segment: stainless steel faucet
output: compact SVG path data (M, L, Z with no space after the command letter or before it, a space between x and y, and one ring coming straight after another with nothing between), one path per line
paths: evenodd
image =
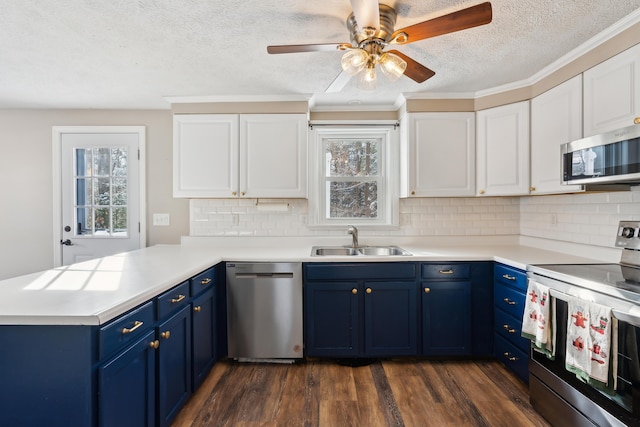
M352 247L356 249L359 245L358 240L358 230L355 226L351 225L347 228L347 233L352 235Z

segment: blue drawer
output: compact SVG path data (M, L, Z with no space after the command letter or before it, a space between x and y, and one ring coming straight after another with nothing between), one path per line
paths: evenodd
M99 358L101 359L119 349L143 336L154 324L154 305L152 300L143 305L123 315L102 327L99 333Z
M507 340L506 340L499 334L495 334L495 354L496 358L512 371L526 383L528 384L529 378L528 365L529 359L529 355Z
M528 352L530 347L530 340L526 339L521 336L522 320L521 318L517 319L510 315L499 309L496 309L494 313L494 331L518 347L524 352Z
M526 273L522 270L510 267L502 264L496 263L494 269L494 279L495 283L502 283L506 285L511 286L525 293L527 288L527 280Z
M456 263L438 264L426 263L421 265L421 277L425 279L467 279L470 275L470 264L466 263Z
M167 315L188 304L190 297L190 281L186 281L181 284L173 288L157 297L157 303L158 320L162 320Z
M197 275L190 279L191 296L194 296L202 292L211 288L215 283L215 267L213 267Z
M517 319L522 319L524 309L525 297L524 292L515 289L509 286L504 285L501 283L495 283L494 288L494 307L504 311Z

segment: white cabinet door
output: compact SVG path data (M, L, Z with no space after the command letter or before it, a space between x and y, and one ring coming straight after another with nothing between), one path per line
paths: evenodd
M238 115L203 114L205 115L174 115L173 175L174 197L236 197L238 189Z
M410 113L405 121L408 127L404 132L402 155L402 197L438 197L471 196L475 195L475 116L473 112L457 112L453 113Z
M582 77L579 75L532 99L531 106L531 194L543 194L562 193L582 191L584 187L577 185L561 185L562 179L560 145L582 138Z
M485 196L522 195L529 194L529 101L523 101L477 112L477 132L476 136L477 148L477 194Z
M584 72L584 137L590 136L624 127L633 125L636 117L640 116L640 44L631 48Z
M255 115L240 115L240 196L255 198L261 197L272 198L307 198L307 133L308 124L306 114L255 114Z

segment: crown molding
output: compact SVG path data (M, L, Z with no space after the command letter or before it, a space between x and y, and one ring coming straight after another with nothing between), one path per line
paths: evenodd
M313 97L313 94L289 94L285 95L223 95L201 96L166 96L162 98L171 104L192 103L232 103L255 102L298 102L302 101L307 102Z

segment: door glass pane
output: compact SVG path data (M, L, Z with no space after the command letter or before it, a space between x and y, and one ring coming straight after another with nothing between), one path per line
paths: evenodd
M93 148L75 149L75 167L76 175L75 179L76 187L75 191L76 221L76 236L124 237L128 235L127 205L128 199L128 178L127 165L128 153L127 148L118 147L110 148Z

